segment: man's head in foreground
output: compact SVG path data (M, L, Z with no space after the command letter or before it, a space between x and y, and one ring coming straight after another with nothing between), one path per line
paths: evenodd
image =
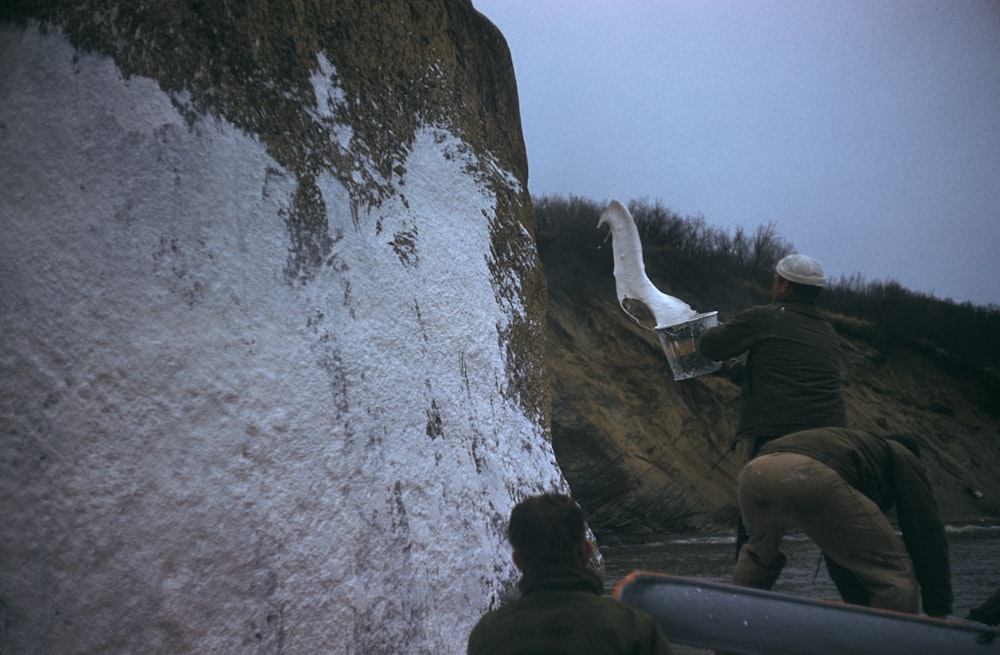
M592 546L585 536L585 518L581 509L574 500L562 494L549 493L526 498L512 510L508 530L508 537L512 547L514 563L521 571L536 570L544 567L573 565L585 567L591 555Z

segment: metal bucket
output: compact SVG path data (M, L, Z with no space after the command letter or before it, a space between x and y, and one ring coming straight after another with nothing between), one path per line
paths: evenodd
M675 380L683 380L714 372L722 368L722 363L710 360L701 355L696 348L698 336L705 330L718 324L718 313L714 311L701 314L688 321L671 326L656 329L663 350L667 358Z

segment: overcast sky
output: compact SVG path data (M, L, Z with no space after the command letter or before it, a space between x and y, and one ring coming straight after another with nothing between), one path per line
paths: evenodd
M819 258L831 279L858 272L867 280L895 281L912 290L958 301L1000 305L1000 0L473 0L474 5L502 30L510 48L516 73L529 168L529 189L533 195L576 195L600 202L612 199L658 201L684 216L703 216L709 225L731 232L738 224L750 229L773 221L779 234L801 252Z

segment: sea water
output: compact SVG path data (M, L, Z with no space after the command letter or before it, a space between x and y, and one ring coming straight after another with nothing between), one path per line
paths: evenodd
M653 544L604 547L600 548L605 564L605 595L611 595L616 584L633 571L640 570L704 579L713 582L730 582L735 556L735 538L691 535L675 537ZM956 527L949 525L947 532L954 601L953 617L964 618L970 610L983 602L1000 587L1000 526L985 527L975 526ZM827 573L819 549L802 533L789 533L783 542L782 550L789 559L773 591L823 599L840 600L834 584ZM680 645L672 645L676 655L708 653L704 650Z

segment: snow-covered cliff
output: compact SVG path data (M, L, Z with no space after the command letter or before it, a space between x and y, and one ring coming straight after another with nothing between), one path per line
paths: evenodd
M510 129L517 98L501 38L466 1L420 3L423 19L407 2L288 5L295 23L282 24L262 2L243 3L243 9L152 9L98 2L0 21L0 326L0 508L5 518L0 540L0 650L14 652L189 652L330 653L461 652L472 622L509 592L516 577L504 545L504 524L512 504L526 493L566 488L550 447L543 352L544 286L525 218L529 213L523 146L489 130L492 120ZM492 95L468 83L478 72L462 68L477 57L497 67Z

